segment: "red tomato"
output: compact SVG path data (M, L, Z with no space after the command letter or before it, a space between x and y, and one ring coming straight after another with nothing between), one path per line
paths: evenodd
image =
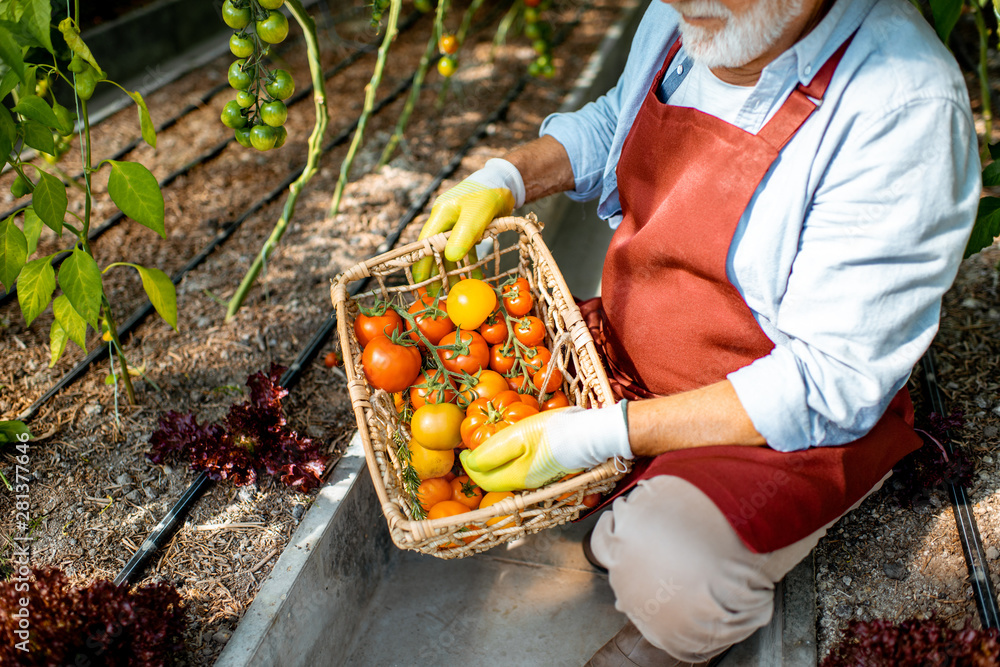
M456 53L458 49L458 41L455 35L451 34L444 34L439 38L438 47L441 52L447 55L452 55Z
M324 365L328 368L332 368L338 366L340 362L340 356L335 352L329 352L324 358Z
M520 394L521 402L533 408L537 411L540 411L539 401L531 394L522 393Z
M541 319L533 316L524 316L514 328L515 337L523 344L529 347L538 346L543 342L546 332L544 324Z
M510 405L504 411L504 421L510 424L513 424L530 416L538 414L538 410L533 407L523 403L518 402Z
M548 367L547 365L536 372L533 377L532 381L535 387L547 393L553 392L561 386L562 382L562 373L557 369L553 369L547 383L543 386L542 384L545 378Z
M361 346L365 347L375 337L379 335L390 336L395 331L402 330L402 319L390 306L380 314L378 306L370 314L360 313L354 322L354 332Z
M438 354L447 370L457 373L465 372L472 375L490 364L490 350L488 345L479 333L474 331L456 331L445 335L437 344L442 347L437 350ZM444 347L458 344L464 347L459 349L444 349Z
M453 387L442 371L438 370L423 370L410 388L409 392L410 400L415 410L428 403L449 403L454 401L456 394Z
M528 369L535 372L544 367L551 359L551 353L547 348L540 346L535 346L528 351L524 359Z
M484 339L491 345L501 344L506 342L508 337L508 332L505 320L501 317L495 317L496 313L482 324L479 330Z
M518 392L525 392L530 390L531 384L524 374L520 374L512 377L506 377L507 383L511 390Z
M437 345L444 336L455 330L455 326L448 316L446 304L444 300L433 297L424 293L420 298L411 305L408 312L414 316L419 331L432 344ZM410 338L423 345L417 333L411 330Z
M451 499L463 504L471 509L477 509L480 503L483 495L482 489L473 483L467 475L461 475L450 482L453 492Z
M530 286L525 278L518 278L513 284L503 287L502 292L503 302L508 314L517 317L521 317L529 313L533 305L534 300L530 290Z
M503 375L509 373L514 366L516 359L515 353L512 347L505 351L503 344L496 344L491 348L489 365L491 369Z
M380 335L372 339L365 348L362 355L362 364L366 378L372 386L390 392L399 392L408 388L416 379L420 373L421 359L420 352L416 347L395 344L387 337Z
M473 436L478 429L488 422L488 417L483 413L467 415L460 427L460 432L462 440L466 447L473 449Z
M516 391L508 389L495 396L490 402L495 408L502 411L515 404L521 404L520 394Z
M570 404L566 395L562 390L557 390L547 399L541 403L541 410L544 411L564 407L568 407Z

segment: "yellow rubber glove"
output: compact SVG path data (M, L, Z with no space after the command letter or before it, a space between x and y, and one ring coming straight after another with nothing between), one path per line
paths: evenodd
M508 491L537 488L573 472L588 469L616 456L629 459L633 457L628 441L626 400L607 408L586 410L576 407L546 411L527 418L495 434L474 450L462 450L460 458L465 471L474 482L486 491Z
M486 228L494 218L508 215L524 201L524 185L516 168L506 160L490 159L484 167L441 195L435 200L430 216L418 236L420 240L445 231L454 230L445 249L445 258L449 261L456 262L466 255L480 240ZM430 277L433 264L433 258L425 258L412 267L414 280L420 282Z

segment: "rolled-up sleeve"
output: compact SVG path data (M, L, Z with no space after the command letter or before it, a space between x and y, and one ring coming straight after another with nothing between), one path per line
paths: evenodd
M575 112L552 114L545 119L539 131L539 136L551 136L562 144L569 156L575 180L575 190L565 193L575 201L587 201L597 198L601 193L603 175L608 161L618 123L621 104L619 83L606 94Z
M968 110L950 100L920 99L880 114L877 120L848 132L822 178L803 225L798 248L774 324L786 337L772 352L728 376L756 428L775 450L792 451L817 446L844 444L865 435L875 424L937 332L942 296L954 280L975 215L981 188L975 131Z

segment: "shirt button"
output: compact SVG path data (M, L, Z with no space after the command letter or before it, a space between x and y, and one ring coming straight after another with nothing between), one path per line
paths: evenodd
M676 68L676 73L679 75L683 73L683 65L678 65L677 70Z
M811 74L812 68L810 65L807 65L804 69L805 74L807 74L807 75Z

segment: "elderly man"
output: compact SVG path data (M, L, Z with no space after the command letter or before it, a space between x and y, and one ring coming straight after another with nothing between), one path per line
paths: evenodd
M454 261L465 254L491 219L538 197L565 190L577 201L600 197L598 212L616 229L604 265L601 299L583 304L621 402L603 409L545 412L501 432L461 459L470 476L487 490L529 488L615 457L636 460L625 489L596 525L588 548L606 569L620 609L631 621L588 663L596 666L705 664L770 621L774 584L813 548L829 526L878 486L898 460L918 447L905 382L937 330L941 297L954 278L980 196L979 165L968 96L954 61L919 14L904 0L668 0L651 4L637 32L625 71L614 89L577 113L549 116L536 140L485 167L439 198L422 235L455 228L445 256Z

